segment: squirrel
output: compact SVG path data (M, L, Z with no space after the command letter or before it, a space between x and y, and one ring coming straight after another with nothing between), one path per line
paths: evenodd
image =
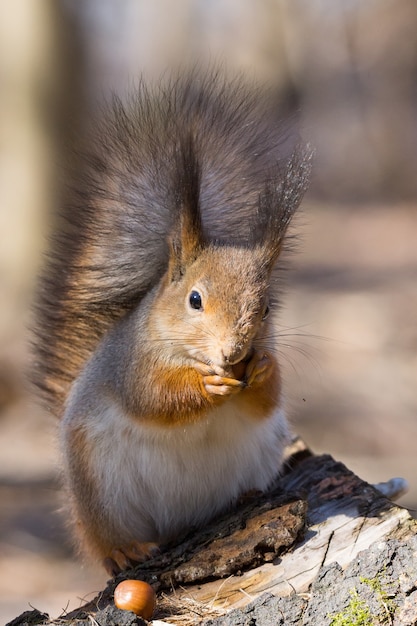
M216 72L177 78L151 89L142 82L126 102L115 97L89 137L71 199L63 208L40 285L37 312L35 381L59 423L64 478L74 530L82 551L101 561L112 576L147 558L187 529L200 526L232 505L244 492L266 489L279 474L289 434L283 403L277 351L277 314L281 300L281 255L288 237L287 229L308 185L312 156L310 147L299 143L288 148L288 137L269 98L237 79L228 80Z

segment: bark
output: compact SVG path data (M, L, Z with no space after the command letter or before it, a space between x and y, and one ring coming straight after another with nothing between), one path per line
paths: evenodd
M100 626L142 624L141 619L128 612L120 611L113 606L112 595L116 584L127 577L149 581L158 593L158 604L154 619L165 624L205 624L209 626L329 625L417 624L417 525L406 510L395 505L377 489L361 480L343 465L326 455L314 456L298 441L291 450L284 474L267 494L248 494L236 508L216 520L207 528L184 537L174 546L165 546L158 557L118 577L93 601L78 610L51 622L42 613L29 612L10 623L14 626L29 624L73 624L78 626L90 624L93 617Z

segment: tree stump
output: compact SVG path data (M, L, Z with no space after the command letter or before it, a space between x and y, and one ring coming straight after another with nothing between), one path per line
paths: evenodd
M115 609L112 598L115 586L123 579L134 578L148 581L158 593L158 603L153 624L204 624L212 626L302 626L360 624L364 626L376 624L417 625L417 524L406 510L394 504L377 489L361 480L343 465L327 455L315 456L298 440L291 446L283 474L267 494L249 494L231 511L213 521L207 528L190 533L174 545L164 547L159 556L109 582L108 586L95 600L54 621L38 611L29 611L9 623L13 626L28 624L70 624L81 626L120 624L135 625L145 623L132 613Z

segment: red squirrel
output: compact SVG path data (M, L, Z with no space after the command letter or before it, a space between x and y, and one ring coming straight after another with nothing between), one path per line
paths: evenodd
M65 483L74 530L82 549L102 562L112 576L151 555L157 546L169 541L188 528L203 525L249 490L265 490L279 473L288 436L277 351L277 315L282 295L279 273L289 225L307 187L311 164L311 149L299 146L283 156L285 135L268 98L244 86L240 80L229 81L217 73L179 78L152 89L143 84L124 104L116 98L88 141L83 172L77 180L71 201L64 208L41 282L38 309L36 380L51 410L59 417Z

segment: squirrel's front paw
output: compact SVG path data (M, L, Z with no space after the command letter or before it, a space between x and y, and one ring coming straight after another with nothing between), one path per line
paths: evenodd
M241 381L222 375L220 368L217 368L217 373L215 366L204 364L206 363L197 363L195 366L196 370L202 375L203 386L206 392L210 396L225 396L234 394L240 391L244 385Z
M244 385L242 382L233 378L229 378L217 375L208 375L203 377L203 382L205 389L209 395L219 395L223 396L230 395L234 394L240 391Z
M148 542L144 542L132 541L131 543L125 546L112 550L109 556L104 559L103 564L109 575L113 577L125 570L132 568L134 564L143 562L152 558L159 554L159 548L156 543Z
M274 362L272 358L268 353L255 351L246 368L245 381L246 386L251 386L263 384L272 374L274 367Z

